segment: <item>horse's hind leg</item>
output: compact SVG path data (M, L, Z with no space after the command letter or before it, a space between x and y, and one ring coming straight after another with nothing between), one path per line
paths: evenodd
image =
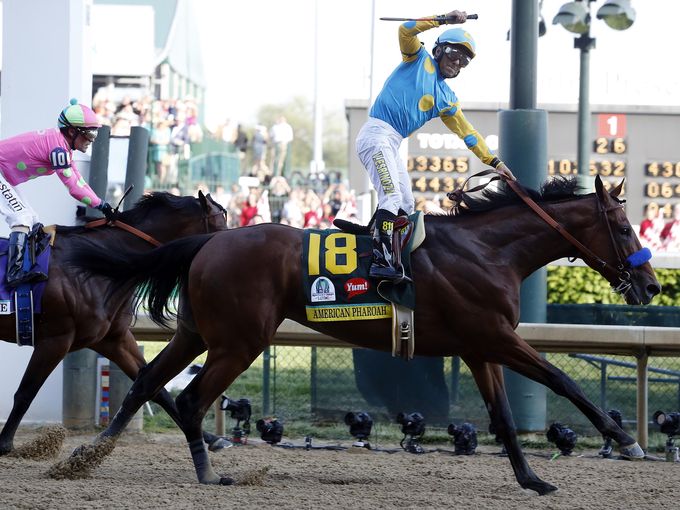
M609 415L592 403L579 387L569 376L540 356L535 350L519 337L515 339L498 343L493 355L500 362L512 370L546 386L558 395L568 398L592 423L602 435L614 439L621 446L621 452L624 457L635 459L644 458L644 453L633 437L623 431Z
M146 366L146 362L140 350L132 333L128 330L122 338L117 336L113 339L108 340L106 339L96 345L95 350L112 361L129 377L134 381L141 369ZM163 388L151 399L156 403L160 405L177 425L182 428L181 420L174 401L167 390ZM210 447L211 451L215 451L225 447L229 443L216 435L204 431L204 440Z
M499 365L464 358L466 363L470 369L486 405L492 423L498 435L502 440L509 457L516 479L522 488L534 490L542 495L558 489L554 486L541 480L530 468L525 458L518 440L514 423L505 391L502 370Z
M14 396L13 406L0 435L0 455L8 453L13 449L13 439L22 419L42 386L48 377L67 354L73 341L72 334L40 339L33 352L19 386Z
M201 439L202 427L202 421L209 407L218 397L257 357L261 351L251 347L257 343L241 339L242 350L230 349L223 345L218 348L209 349L206 362L202 369L176 399L177 404L184 426L185 436L187 440L198 479L200 483L227 485L234 483L233 479L226 477L221 477L214 472L205 447Z

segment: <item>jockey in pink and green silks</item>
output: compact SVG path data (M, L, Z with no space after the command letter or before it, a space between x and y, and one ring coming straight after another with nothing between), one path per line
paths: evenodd
M113 208L97 196L79 173L72 157L74 149L85 153L96 138L100 125L94 112L88 107L72 99L69 105L61 111L58 120L58 127L25 133L0 141L0 212L4 217L10 228L7 276L7 283L12 286L28 282L44 280L46 275L39 273L32 273L23 269L25 243L27 234L38 221L37 214L16 189L18 185L35 178L56 173L73 197L82 204L100 209L108 217L113 215Z

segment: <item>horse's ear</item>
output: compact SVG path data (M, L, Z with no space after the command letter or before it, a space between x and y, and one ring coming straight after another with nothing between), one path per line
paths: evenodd
M611 191L610 192L610 196L614 197L612 198L617 198L621 193L623 189L624 181L625 183L625 178Z
M208 202L206 197L203 193L202 190L198 190L198 197L200 202L203 209L206 210L208 209Z
M605 202L606 199L604 187L603 183L599 175L597 175L595 179L595 185L596 193L601 202Z

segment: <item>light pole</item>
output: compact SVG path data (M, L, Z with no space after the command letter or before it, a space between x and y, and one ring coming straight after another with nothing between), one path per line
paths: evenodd
M595 48L595 38L590 36L590 25L591 21L590 6L595 0L576 0L563 5L553 20L553 24L561 24L566 30L580 35L574 41L574 47L580 50L579 96L578 109L577 150L577 160L578 176L582 186L590 193L592 186L592 179L590 175L590 111L589 88L590 50ZM635 12L630 4L630 0L609 0L597 11L597 18L604 20L607 25L616 30L624 30L630 27L635 19Z

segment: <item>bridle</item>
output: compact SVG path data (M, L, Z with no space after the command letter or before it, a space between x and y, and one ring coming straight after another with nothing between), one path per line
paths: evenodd
M567 231L561 224L556 221L530 197L516 181L504 179L505 183L542 219L578 250L587 264L603 273L608 273L611 277L610 282L618 280L618 285L611 284L614 292L624 294L628 292L632 286L630 270L646 262L651 255L647 256L649 250L644 248L624 258L615 240L608 213L623 207L623 201L617 200L617 204L607 208L598 199L598 213L601 214L607 227L611 243L617 258L616 267L609 263L596 254ZM458 207L462 200L463 190L470 178L496 173L492 170L486 170L471 176L457 189L446 196L454 202L454 207ZM502 179L498 176L494 176L489 182L466 191L467 193L481 190L492 181ZM634 264L638 254L643 254L638 258L646 260Z
M525 192L515 181L507 180L506 184L541 218L552 227L578 250L585 262L592 267L597 269L602 273L608 273L611 277L610 282L618 280L618 285L612 284L613 292L624 294L629 291L632 286L630 270L632 266L628 258L623 257L614 237L610 219L609 220L608 212L624 208L622 200L606 209L603 203L598 199L598 212L602 217L607 227L611 243L617 258L616 267L609 263L600 257L570 234L561 224L556 221L532 199Z
M203 217L206 233L210 233L210 228L209 221L214 217L219 216L223 216L226 224L228 220L227 215L227 210L220 204L210 197L205 197L213 204L218 208L218 211L213 213L204 213Z

